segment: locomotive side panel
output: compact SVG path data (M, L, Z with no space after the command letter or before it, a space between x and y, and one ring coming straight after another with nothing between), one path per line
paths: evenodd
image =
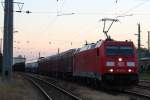
M74 61L74 76L78 76L85 77L94 78L98 77L99 71L98 73L99 68L98 70L99 62L98 63L99 59L99 55L97 54L97 50L96 48L94 49L89 50L82 52L78 52L80 53L75 54Z

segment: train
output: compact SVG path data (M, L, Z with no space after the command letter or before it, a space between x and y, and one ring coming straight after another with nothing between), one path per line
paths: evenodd
M21 56L20 54L18 57L13 57L13 63L12 67L13 71L23 71L24 73L25 69L25 66L26 58Z
M23 66L25 70L25 72L36 73L40 72L38 70L38 59L33 59L35 60L27 61L25 65L26 66Z
M54 55L46 57L40 58L36 60L27 62L25 68L26 72L30 72L47 75L57 77L61 77L61 78L77 80L82 80L96 84L102 83L111 86L131 86L136 85L139 81L139 72L137 51L132 41L116 41L111 39L108 39L104 40L100 40L95 43L87 44L85 45L81 48L75 49L71 49L61 53Z

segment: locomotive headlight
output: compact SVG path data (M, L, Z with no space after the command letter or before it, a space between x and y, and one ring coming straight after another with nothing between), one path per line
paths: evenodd
M118 58L118 62L119 60L121 63L122 59L123 58Z
M111 66L109 67L114 66L115 66L115 62L111 61L107 61L106 64L106 66Z
M110 73L111 72L115 71L113 69L109 69Z
M130 67L135 67L135 62L127 62L127 66Z
M130 69L128 69L128 72L132 72L132 70Z

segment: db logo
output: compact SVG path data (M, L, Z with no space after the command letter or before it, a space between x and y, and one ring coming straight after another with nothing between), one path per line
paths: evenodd
M126 72L126 70L122 69L118 69L115 71L120 72Z

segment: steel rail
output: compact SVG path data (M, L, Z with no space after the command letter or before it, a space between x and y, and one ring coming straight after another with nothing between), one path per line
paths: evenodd
M137 86L144 89L150 90L150 81L148 80L140 80L139 84Z
M57 86L47 81L40 78L34 76L28 75L28 76L39 80L51 86L52 86L58 90L70 96L76 100L82 100L82 99L75 95L69 92L64 89Z
M33 85L35 85L42 93L47 100L53 100L46 92L41 86L32 79L30 78L25 77L26 79L33 83Z
M150 90L150 86L147 86L139 84L138 83L137 87L142 88L148 90Z
M134 94L135 95L143 97L150 99L150 95L142 94L136 92L131 90L125 90L124 93Z
M150 80L142 80L138 81L141 82L150 83Z

